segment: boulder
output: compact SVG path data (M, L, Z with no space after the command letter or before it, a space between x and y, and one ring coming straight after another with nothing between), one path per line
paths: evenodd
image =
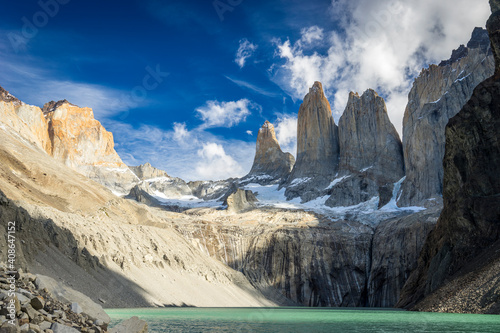
M142 320L135 316L127 320L121 322L113 328L109 329L108 333L147 333L148 331L148 325L146 321Z
M238 213L255 207L255 202L258 201L253 192L249 190L238 189L228 196L224 203L227 207L227 211Z
M99 319L104 321L106 323L110 323L110 318L99 304L95 303L87 296L79 292L72 289L64 284L46 276L38 275L35 283L38 289L47 289L56 300L67 303L71 303L76 302L81 308L83 313L93 320ZM56 332L53 327L52 330Z

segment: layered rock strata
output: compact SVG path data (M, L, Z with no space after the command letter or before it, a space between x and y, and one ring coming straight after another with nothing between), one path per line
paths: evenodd
M439 287L447 288L446 284L452 284L459 289L454 292L453 299L459 303L475 300L477 307L471 307L471 311L499 313L500 305L500 297L498 275L498 262L498 242L500 238L500 178L497 173L500 162L500 76L500 0L489 1L493 12L487 24L496 65L495 75L481 83L475 90L471 98L459 113L450 120L446 128L446 150L444 160L444 208L435 229L428 237L419 260L418 268L413 272L403 291L399 306L412 307L424 297L430 295L425 303L434 305L431 309L440 308L436 295L440 294L439 290L432 295ZM477 285L480 281L481 288L474 290L467 289L461 281L465 275ZM496 270L496 274L490 273Z
M369 89L361 97L357 94L350 93L347 106L339 121L339 129L340 161L338 179L328 190L331 195L326 204L330 206L351 206L370 199L374 196L380 196L379 189L391 186L404 177L404 166L402 144L396 129L390 121L387 112L385 101L374 91Z
M321 82L315 82L304 99L298 114L297 141L297 154L296 162L290 175L285 185L286 189L285 194L288 200L297 197L301 197L303 201L308 201L316 198L335 176L338 170L339 156L338 128L333 118L330 105L324 94Z
M443 192L443 169L442 164L445 148L445 127L449 120L459 112L472 95L474 88L481 82L493 74L494 66L494 61L487 37L487 33L484 29L476 28L467 47L462 45L459 50L454 51L451 59L443 62L438 66L432 65L422 71L414 83L409 95L409 100L405 113L403 123L403 140L406 175L399 202L399 206L421 205L423 200L441 196Z
M281 149L275 134L274 126L267 120L260 129L258 134L256 146L256 152L251 170L248 175L242 178L241 182L252 182L262 184L268 184L282 181L287 179L292 169L296 159L289 153L284 153Z

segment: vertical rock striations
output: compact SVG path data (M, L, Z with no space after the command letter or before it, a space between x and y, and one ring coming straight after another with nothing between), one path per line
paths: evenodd
M285 194L288 200L300 196L305 202L316 198L319 194L333 179L338 170L339 147L338 138L338 128L334 121L329 103L324 94L322 86L320 82L315 82L313 86L305 97L298 114L297 143L297 159L291 174L285 186L287 188Z
M481 82L493 74L494 66L494 61L487 37L487 31L481 28L476 28L467 47L462 45L459 49L454 51L450 60L444 61L438 66L432 64L428 69L424 69L414 83L410 94L403 121L403 142L406 173L406 178L402 186L402 192L399 202L399 206L417 205L421 204L423 200L442 195L443 173L442 160L444 156L445 144L445 127L451 117L455 116L471 96L475 87Z
M252 168L248 175L241 180L244 182L254 182L262 184L268 184L274 182L285 180L289 175L295 162L294 156L289 153L284 153L281 149L276 137L274 126L268 121L266 121L259 131L256 146L256 152Z
M369 89L361 97L357 94L350 93L347 106L339 121L339 127L340 161L338 177L342 179L331 186L331 196L326 204L332 206L347 206L354 205L367 200L374 196L379 196L379 188L386 186L392 187L392 184L404 177L404 166L402 144L396 129L390 121L387 112L385 101L374 91Z
M466 292L460 293L460 285L456 284L456 277L467 272L467 268L472 265L470 281L474 281L480 274L481 265L476 256L489 257L488 265L497 254L494 249L490 251L486 249L500 239L500 179L498 170L500 165L500 50L500 0L490 1L493 13L487 24L496 63L495 75L483 82L475 89L472 97L458 114L450 120L446 128L446 150L444 160L444 208L434 231L429 235L420 257L418 267L413 273L402 292L402 297L398 305L410 307L448 281L455 286L453 292L457 304L461 303L469 297L484 311L496 306L498 312L499 304L498 280L482 281L479 289L474 290L472 296Z

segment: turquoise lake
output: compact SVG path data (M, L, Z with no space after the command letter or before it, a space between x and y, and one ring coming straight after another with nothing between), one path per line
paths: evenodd
M475 332L494 333L500 333L500 316L494 315L427 313L379 309L314 308L299 308L282 307L278 308L163 308L141 309L106 309L112 320L110 327L125 319L136 316L148 322L150 332L156 333L163 332L229 332L233 333L242 332L338 332L384 332L388 333L425 332L453 333L458 332L471 333Z

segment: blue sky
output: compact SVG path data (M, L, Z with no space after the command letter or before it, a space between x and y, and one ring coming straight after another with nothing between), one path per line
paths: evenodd
M391 119L399 131L411 83L422 67L449 58L451 50L467 42L474 27L484 25L489 14L488 2L473 0L444 0L436 4L434 0L411 1L378 0L289 1L229 0L170 1L150 0L142 1L43 0L5 2L0 13L0 85L25 102L40 106L51 100L67 99L76 105L93 107L95 116L115 135L116 150L127 164L134 165L149 162L173 175L188 179L218 179L245 175L251 168L257 131L266 119L274 123L283 149L295 154L296 117L302 98L315 80L322 82L337 122L345 106L349 91L363 92L370 87L386 98Z

